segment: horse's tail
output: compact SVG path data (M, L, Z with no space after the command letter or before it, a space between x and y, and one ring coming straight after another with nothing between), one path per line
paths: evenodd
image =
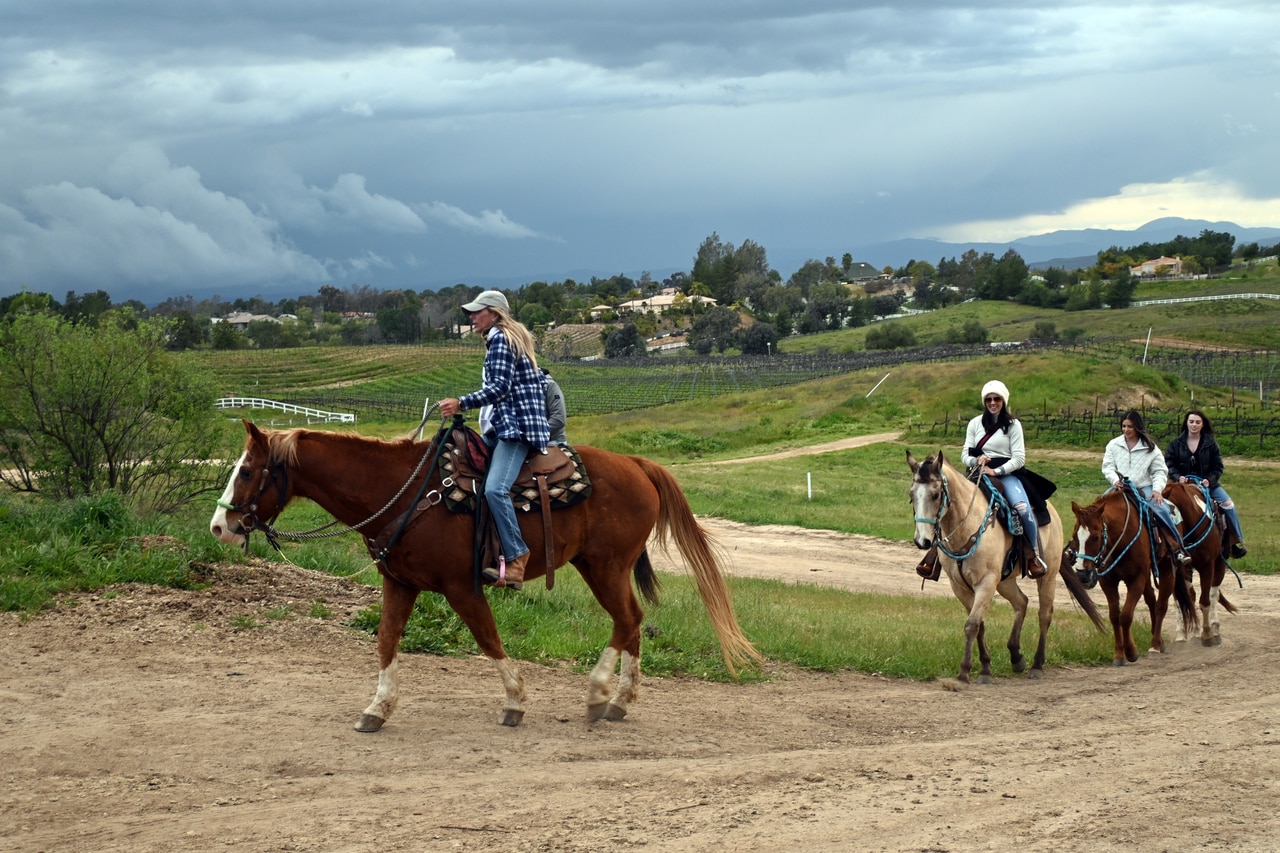
M1100 612L1077 574L1064 548L1059 573L1073 599L1091 620L1099 632L1105 633L1107 629Z
M649 603L655 606L659 604L658 592L660 588L660 582L650 560L647 549L640 554L633 571L634 580L643 598Z
M695 579L699 594L708 612L721 647L728 670L736 679L737 666L763 662L763 657L742 632L732 608L731 597L713 548L713 540L698 523L683 493L675 479L666 469L646 459L632 457L658 491L660 500L659 515L656 527L659 543L666 552L669 539L674 539L676 546Z
M1239 612L1237 607L1228 601L1224 595L1219 590L1218 601L1218 605L1227 611L1233 614L1237 614Z

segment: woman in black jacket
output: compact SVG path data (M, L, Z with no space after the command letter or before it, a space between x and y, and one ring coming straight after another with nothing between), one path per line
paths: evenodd
M1165 459L1171 481L1188 482L1188 477L1195 476L1207 482L1212 498L1221 507L1237 537L1231 552L1233 558L1243 558L1247 552L1238 514L1230 497L1220 484L1220 478L1224 470L1223 458L1215 439L1209 418L1200 410L1190 410L1185 417L1182 433L1170 443L1165 454Z

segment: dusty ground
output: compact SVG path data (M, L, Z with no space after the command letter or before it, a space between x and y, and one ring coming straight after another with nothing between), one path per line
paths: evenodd
M927 683L782 671L768 684L729 685L650 678L625 723L584 723L585 677L557 668L522 665L530 695L522 727L499 727L500 685L486 660L402 656L403 704L383 732L362 736L351 727L376 687L373 640L340 624L376 597L372 590L284 564L217 568L210 587L195 593L136 586L84 596L38 619L0 614L0 851L382 851L393 850L554 851L658 850L1124 851L1280 849L1280 578L1250 577L1231 596L1243 612L1224 618L1222 646L1183 643L1124 668L1052 669L1041 682L1011 677L957 694ZM734 573L910 595L948 595L941 583L920 591L913 548L879 540L784 528L753 528L706 520L731 555ZM328 618L310 616L315 601L325 602Z

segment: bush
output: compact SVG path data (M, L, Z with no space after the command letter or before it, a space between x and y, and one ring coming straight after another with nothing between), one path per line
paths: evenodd
M902 348L913 347L917 345L917 340L913 331L902 323L884 323L869 330L866 337L866 345L868 349L887 350Z

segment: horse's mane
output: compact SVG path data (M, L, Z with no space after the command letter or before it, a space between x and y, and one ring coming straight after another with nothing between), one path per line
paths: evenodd
M413 435L392 439L383 439L375 437L364 436L358 433L346 433L311 430L303 428L292 428L279 430L263 430L267 437L270 458L273 463L283 462L287 465L297 465L298 442L304 438L319 438L325 440L354 441L369 444L379 444L391 447L401 447L415 443Z

